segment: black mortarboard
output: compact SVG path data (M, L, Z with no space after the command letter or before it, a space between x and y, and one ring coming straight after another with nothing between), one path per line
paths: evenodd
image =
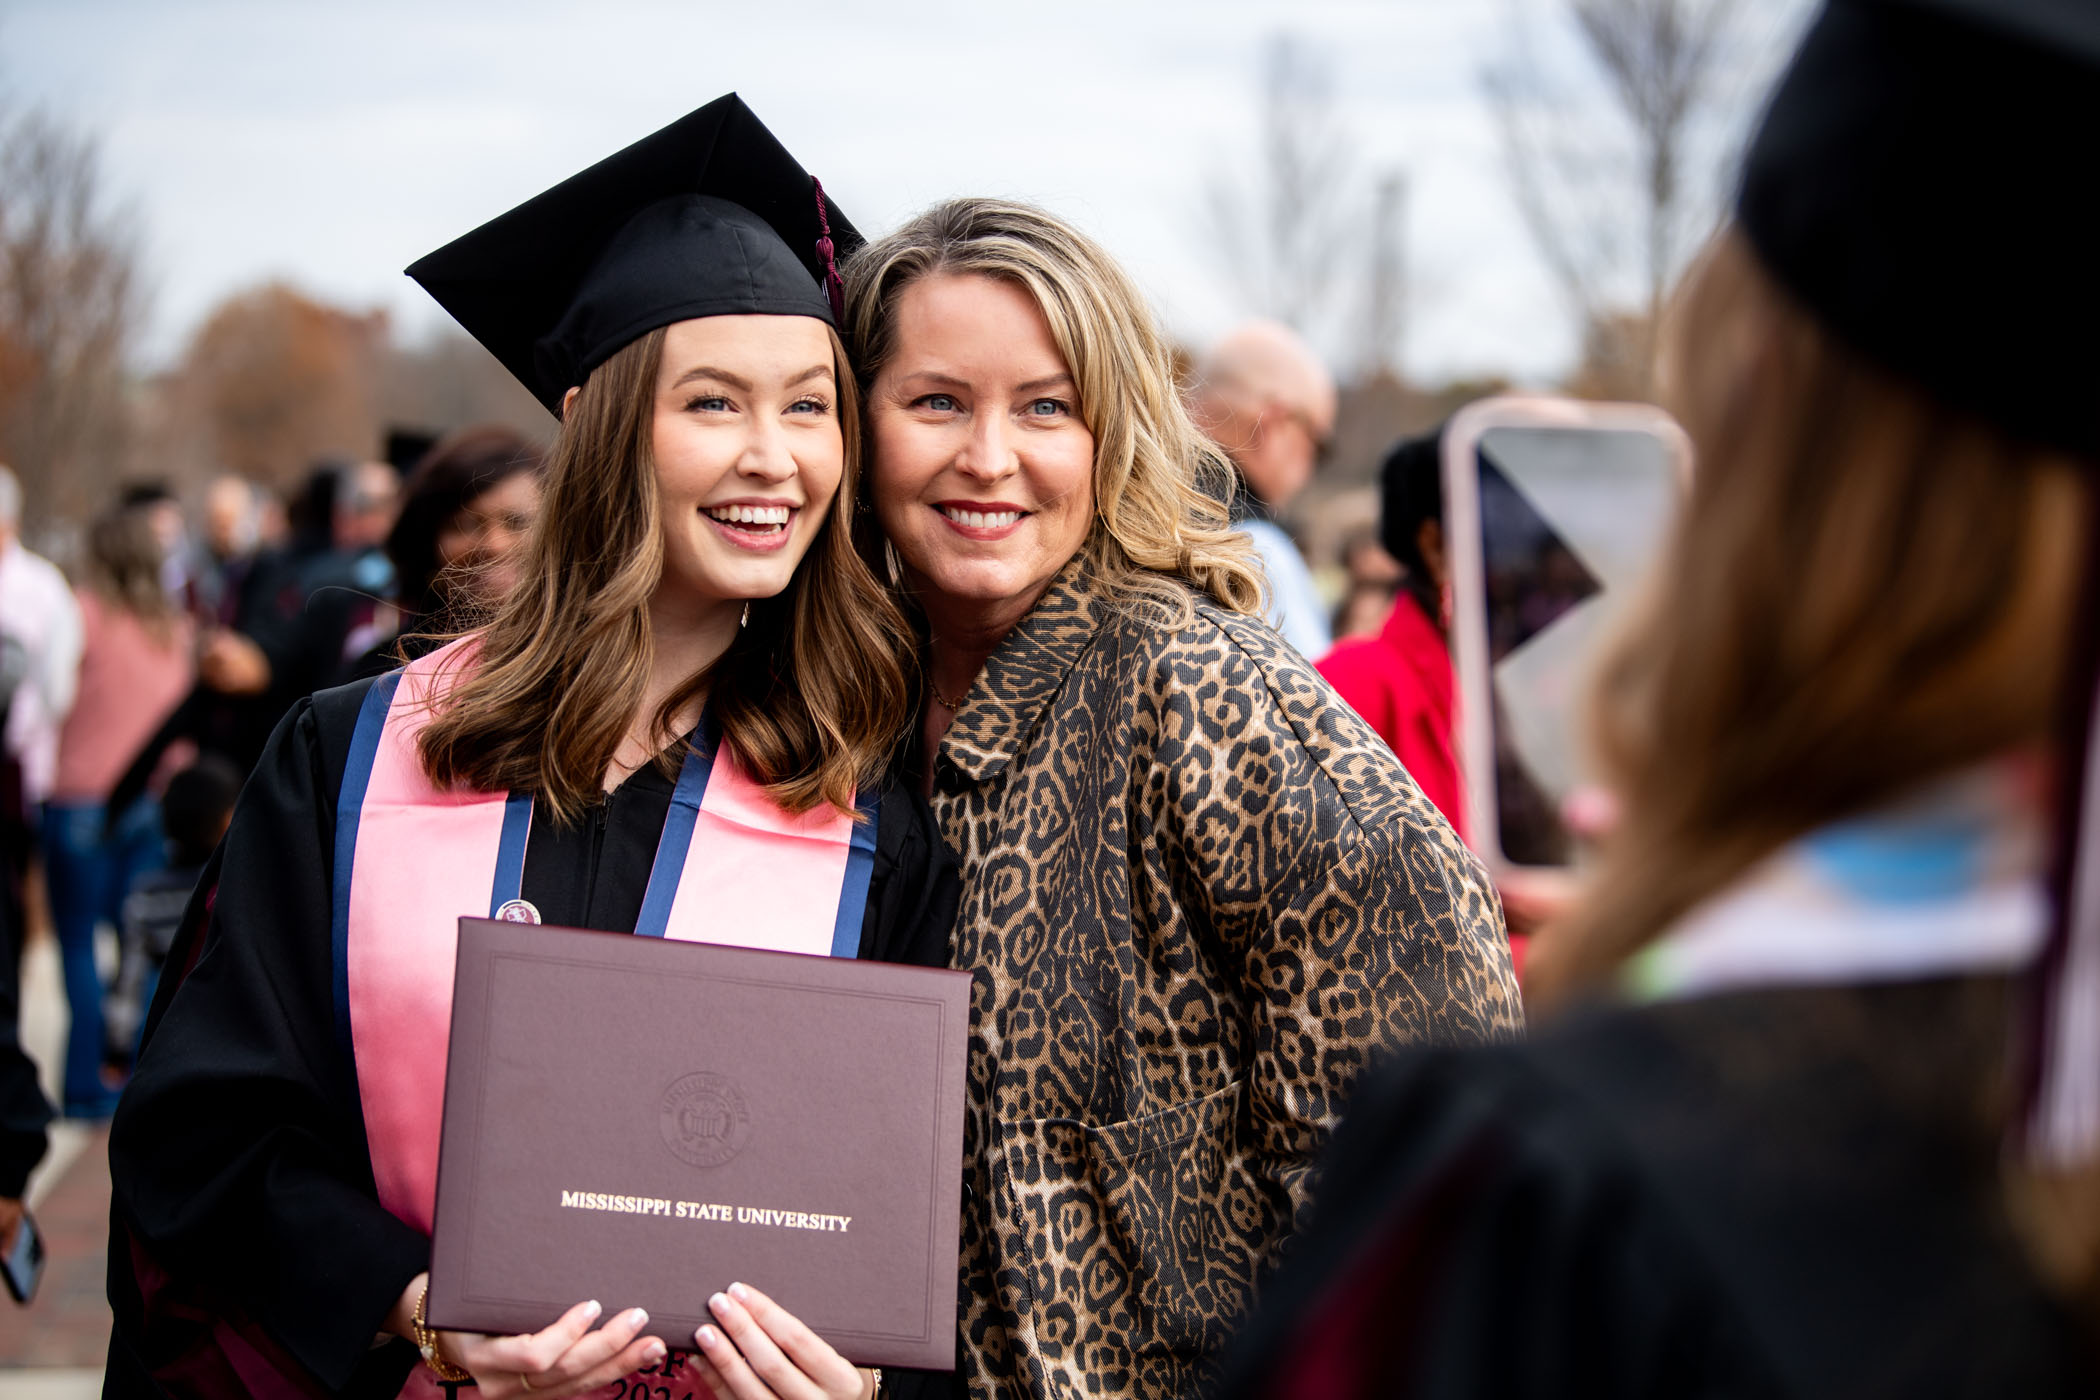
M804 315L837 323L837 262L863 241L843 215L826 203L820 187L736 95L729 93L422 258L406 270L551 410L557 412L564 393L617 350L654 328L692 317L728 314Z
M2094 255L2088 209L2092 141L2100 128L2100 6L2089 0L1829 0L1777 87L1746 159L1738 204L1739 224L1771 273L1835 333L1869 358L2017 436L2100 459L2100 259Z

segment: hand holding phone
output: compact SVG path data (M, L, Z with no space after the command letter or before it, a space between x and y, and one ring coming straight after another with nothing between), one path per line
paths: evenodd
M1477 402L1457 414L1443 435L1444 538L1452 570L1452 624L1469 838L1511 900L1511 926L1549 924L1573 889L1565 878L1545 878L1572 867L1580 845L1610 823L1608 813L1592 814L1601 799L1580 732L1592 664L1665 537L1689 472L1690 444L1676 424L1657 408L1532 397L1504 397Z

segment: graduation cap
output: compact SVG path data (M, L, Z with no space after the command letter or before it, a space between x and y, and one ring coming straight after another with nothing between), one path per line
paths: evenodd
M2100 127L2100 6L2089 0L1828 0L1779 83L1746 158L1737 211L1742 231L1773 277L1860 354L2016 438L2073 454L2088 466L2093 514L2083 600L2074 632L2054 928L2036 981L2029 1030L2025 1151L2060 1167L2100 1157L2100 267L2087 214L2091 140Z
M712 102L418 260L406 270L549 409L558 413L562 396L614 353L649 331L684 319L727 314L803 315L836 325L842 314L836 262L863 242L856 230L826 199L819 185L733 92Z
M1745 161L1737 208L1740 226L1770 272L1840 338L1872 360L2018 437L2100 458L2100 260L2094 254L2088 209L2092 138L2100 128L2100 7L2089 0L1828 0L1773 94Z

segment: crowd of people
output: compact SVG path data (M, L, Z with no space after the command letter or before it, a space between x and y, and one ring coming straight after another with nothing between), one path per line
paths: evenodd
M161 483L128 484L85 526L73 581L20 541L21 483L0 466L0 641L10 658L0 677L5 714L5 885L0 914L9 944L5 1002L13 1006L29 903L40 890L59 949L68 1019L58 1111L71 1120L107 1121L127 1080L159 971L204 864L226 831L238 793L283 714L306 693L389 666L475 618L484 602L512 589L515 549L536 516L540 448L505 428L480 427L450 435L404 463L332 461L315 466L289 501L233 475L209 483L194 528L176 497ZM50 1115L15 1044L13 1011L7 1015L6 1170L0 1172L0 1200L19 1200Z
M1302 340L1267 322L1234 331L1179 376L1175 351L1112 253L1051 211L995 198L950 198L870 242L738 98L725 96L443 247L408 269L559 421L551 449L481 426L428 443L405 476L381 462L330 463L278 515L249 483L215 483L197 548L168 492L137 487L92 524L74 586L19 545L20 487L0 473L0 681L6 685L10 875L41 862L71 1008L63 1112L113 1120L110 1394L770 1397L2074 1395L2100 1376L2100 827L2095 739L2100 436L2084 317L2100 297L2065 178L2100 105L2100 11L2050 0L1827 0L1770 101L1729 219L1686 275L1661 338L1661 380L1697 458L1653 583L1596 670L1593 730L1612 812L1579 879L1500 891L1466 845L1438 435L1397 443L1383 465L1381 523L1337 609L1279 524L1334 434L1335 386ZM457 918L495 911L528 922L965 970L972 974L954 1372L858 1368L784 1304L739 1281L706 1299L697 1332L666 1337L625 1300L581 1301L539 1332L502 1337L432 1328L428 1272ZM0 1242L48 1114L12 1036L12 979L0 1000ZM725 930L692 885L727 869L795 897ZM113 984L94 957L98 925L121 933ZM729 790L736 823L678 819Z

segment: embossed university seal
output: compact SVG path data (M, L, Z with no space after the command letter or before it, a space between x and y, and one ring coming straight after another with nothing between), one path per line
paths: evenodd
M750 1133L749 1107L738 1085L722 1075L704 1072L686 1075L673 1082L663 1095L659 1120L662 1137L672 1153L690 1165L705 1167L720 1165L740 1152Z

